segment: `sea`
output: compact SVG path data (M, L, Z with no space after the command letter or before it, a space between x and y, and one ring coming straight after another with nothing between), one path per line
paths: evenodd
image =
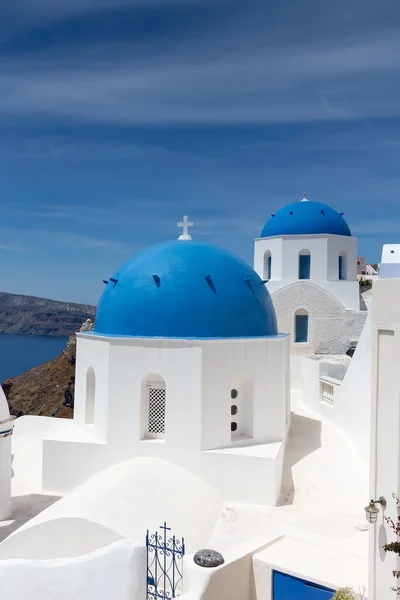
M66 336L47 336L33 335L11 334L0 334L0 384L6 379L21 374L58 356L65 347L68 339Z

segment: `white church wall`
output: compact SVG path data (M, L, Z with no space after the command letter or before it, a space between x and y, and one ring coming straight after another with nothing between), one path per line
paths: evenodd
M59 518L37 524L9 537L0 544L0 560L11 559L35 559L40 560L70 558L84 555L122 539L115 531L88 520L77 518Z
M202 357L202 449L229 447L250 438L252 444L278 441L285 439L286 429L286 414L287 398L286 381L289 359L289 341L287 335L277 338L263 338L251 340L234 340L204 345ZM231 415L231 406L239 406L231 396L231 392L242 378L248 379L246 400L248 404L240 407L244 414L243 419L252 417L252 426L248 424L247 431L251 432L251 436L242 435L237 437L231 435L231 422L238 422L235 415Z
M334 296L310 282L297 282L280 289L271 295L277 316L279 331L291 332L291 354L307 355L313 353L324 354L344 354L359 338L367 316L367 311L361 311L345 310L343 306ZM307 310L309 317L308 321L309 333L307 343L296 343L294 338L295 314L299 308Z
M74 413L74 421L79 427L92 429L105 440L107 436L108 408L109 380L109 345L104 338L98 338L97 343L93 345L89 336L77 334ZM88 422L88 416L90 411L94 417ZM88 404L94 401L94 406L89 410Z
M370 477L370 498L376 499L383 495L387 501L387 508L383 511L381 505L376 505L380 510L376 525L370 525L370 571L369 594L370 600L390 600L396 594L389 589L399 583L392 575L393 569L399 569L399 560L393 552L385 553L382 548L383 544L397 540L383 517L388 515L396 522L397 510L391 493L400 494L400 464L399 460L400 452L400 377L399 373L400 355L400 279L388 279L375 280L372 293L372 383Z
M357 238L353 237L331 235L327 237L327 250L328 266L327 277L328 281L323 285L319 282L318 283L337 298L338 298L345 308L349 310L357 310L360 308L359 293L359 287L357 279ZM338 260L340 255L343 257L343 279L339 280Z
M200 412L201 398L201 346L199 342L171 340L111 340L110 361L109 438L118 452L129 452L137 454L149 453L152 446L157 456L161 453L164 458L173 457L182 452L182 448L192 452L200 448L200 413L196 419L196 410ZM143 385L147 379L154 380L155 376L161 377L165 382L165 432L161 439L150 439L144 433L143 426L147 421L146 409L143 405ZM183 455L181 462L186 462Z
M260 238L255 241L254 254L254 269L263 280L268 279L268 271L265 259L266 255L270 254L271 258L271 281L281 281L283 277L282 268L283 264L282 259L282 238Z
M284 236L286 237L266 238L259 238L255 240L254 270L264 279L262 269L264 255L267 250L271 251L272 261L272 275L271 280L268 284L268 288L271 293L279 288L299 279L299 253L304 250L308 250L311 256L310 263L311 267L310 276L312 280L319 281L326 279L327 265L327 242L325 236ZM274 260L279 267L274 274Z
M296 235L276 238L260 238L255 240L254 268L261 278L266 279L264 269L264 258L265 252L271 252L272 276L267 285L268 290L272 294L283 287L298 281L305 281L299 279L299 254L306 249L310 252L310 277L309 281L330 293L348 310L358 310L360 305L359 298L359 289L357 281L357 239L353 237L330 235L316 235L300 236ZM339 281L339 254L344 257L344 269L345 279Z
M1 600L15 600L16 598L34 600L52 599L62 597L69 600L81 599L94 600L145 600L146 594L145 585L146 579L143 575L146 571L146 548L126 540L122 540L85 556L68 559L52 560L0 560Z
M95 427L82 424L86 399L80 392L75 399L78 415L74 427L44 441L43 477L44 489L55 492L67 492L75 488L100 470L134 456L158 457L180 465L212 484L231 501L251 501L253 489L253 501L275 502L281 471L281 443L285 440L289 414L288 381L289 361L289 339L285 336L247 340L179 340L123 338L100 339L92 334L85 334L85 344L80 346L83 365L81 381L86 381L87 368L102 369L103 382L108 383L108 406L98 410L96 392ZM161 435L146 435L147 409L143 399L147 379L165 387L165 425ZM239 381L247 399L240 430L232 433L231 390ZM265 448L242 455L205 456L203 451L212 448L227 448L246 444L251 445L277 443L277 447ZM247 477L252 462L255 472L253 488L250 481L245 492L238 483L241 477ZM244 472L236 478L226 475L232 464ZM100 414L107 419L107 428L102 424L99 429L106 435L97 436ZM262 468L270 473L269 483L262 479ZM157 403L162 395L157 388ZM106 401L100 395L100 406ZM103 350L108 343L110 350Z

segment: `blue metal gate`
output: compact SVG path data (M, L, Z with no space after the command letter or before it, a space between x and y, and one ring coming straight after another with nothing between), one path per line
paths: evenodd
M181 541L168 533L171 529L165 524L159 528L163 533L156 532L150 535L147 529L146 541L147 553L147 600L167 600L178 597L182 592L183 575L182 560L185 553L184 537Z

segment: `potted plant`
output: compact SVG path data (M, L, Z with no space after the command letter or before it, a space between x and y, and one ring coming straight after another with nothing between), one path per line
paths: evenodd
M392 552L400 556L400 542L398 541L400 536L400 499L395 494L391 494L396 503L397 515L396 523L391 517L385 516L384 519L396 536L396 540L392 542L383 545L383 550L386 552ZM392 573L397 581L400 577L400 570L393 570ZM400 595L400 587L397 585L391 588L398 595Z
M332 600L355 600L355 597L351 588L349 587L345 587L347 588L342 588L337 591L332 598Z

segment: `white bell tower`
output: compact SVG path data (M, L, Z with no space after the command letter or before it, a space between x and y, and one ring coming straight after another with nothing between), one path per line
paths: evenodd
M342 219L342 215L325 205L308 200L304 191L303 199L299 202L288 205L272 216L267 226L267 231L255 240L254 268L261 278L268 282L268 290L272 294L289 285L299 282L308 282L321 288L338 299L346 310L359 310L360 305L357 275L357 239L349 234L344 235L337 227L337 221Z

